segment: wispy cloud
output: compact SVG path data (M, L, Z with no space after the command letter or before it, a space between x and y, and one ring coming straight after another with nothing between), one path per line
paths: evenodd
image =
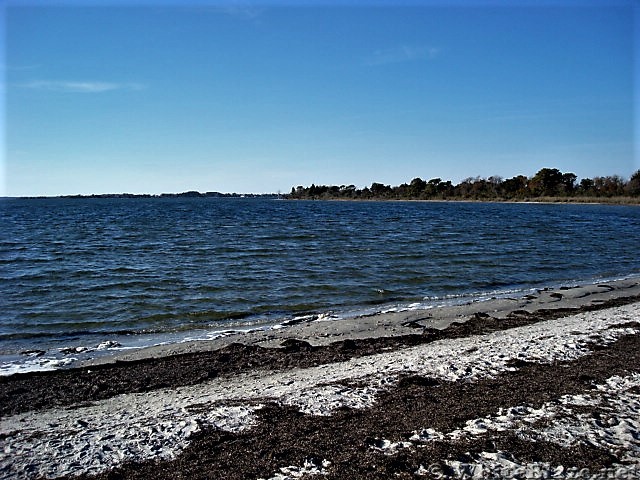
M144 85L136 83L119 83L92 81L62 81L40 80L36 80L17 85L21 87L30 89L72 93L100 93L117 90L141 90L145 88Z
M405 45L387 49L378 50L364 60L365 65L370 66L375 66L424 60L428 60L436 58L440 52L440 48L431 46L412 46Z
M230 4L232 5L223 8L222 11L226 14L238 18L246 20L255 20L262 16L262 15L265 10L264 8L258 8L254 6L247 4Z

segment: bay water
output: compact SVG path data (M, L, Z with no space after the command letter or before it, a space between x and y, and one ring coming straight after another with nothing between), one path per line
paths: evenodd
M437 202L324 202L245 198L57 198L0 200L0 373L53 367L73 362L68 353L107 351L189 339L207 339L231 330L273 327L303 315L332 314L340 318L390 309L419 308L524 293L539 287L582 284L640 275L640 207L600 205Z

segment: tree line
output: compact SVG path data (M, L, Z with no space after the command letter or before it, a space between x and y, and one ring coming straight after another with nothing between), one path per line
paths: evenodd
M408 200L453 200L520 201L545 198L562 199L632 197L640 197L640 170L636 171L627 181L618 175L580 179L579 183L577 176L572 173L564 173L554 168L543 168L531 177L520 175L507 179L497 176L485 178L477 177L470 177L455 185L450 181L444 181L440 178L424 180L419 177L397 186L392 186L374 182L371 186L360 189L353 185L330 186L313 184L308 187L299 186L293 187L288 197L292 199L319 199Z

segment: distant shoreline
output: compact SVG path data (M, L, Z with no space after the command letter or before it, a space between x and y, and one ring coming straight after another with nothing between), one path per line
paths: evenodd
M557 197L541 197L537 199L463 199L455 198L433 199L404 199L382 198L320 198L308 199L286 198L286 200L301 201L358 202L395 202L399 203L403 202L410 203L484 203L507 204L557 204L610 205L640 206L640 198L632 197Z
M114 193L104 194L84 194L64 195L40 196L0 197L3 199L19 199L26 200L49 199L130 199L147 198L151 199L172 198L280 198L282 195L275 193L266 193L262 194L248 193L233 193L207 192L203 193L195 191L188 191L190 192L174 193L148 194Z
M307 198L296 198L286 194L247 194L208 192L204 193L194 192L186 192L184 193L143 194L102 194L80 195L43 196L0 197L0 200L41 200L68 199L72 200L95 199L148 199L197 198L204 199L208 198L231 199L264 199L298 201L351 202L400 202L423 203L489 203L512 204L552 204L615 205L640 206L640 197L623 196L607 197L548 197L513 199L491 199L455 198L427 199L401 198L384 198L380 197L364 198L343 198L339 197Z
M291 189L289 198L305 199L422 200L517 201L559 202L594 203L640 203L640 170L635 172L627 181L618 175L602 177L584 178L577 182L578 176L572 173L564 173L554 168L543 168L533 176L529 177L522 175L507 179L497 176L487 178L469 177L457 184L438 178L427 180L417 177L408 182L393 186L375 182L368 187L358 188L354 185L320 185L312 184L306 187L300 185Z

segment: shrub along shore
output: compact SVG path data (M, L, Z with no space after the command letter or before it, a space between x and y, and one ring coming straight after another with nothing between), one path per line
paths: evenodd
M436 178L426 181L419 177L397 186L392 186L374 182L371 186L360 189L353 185L330 186L313 184L308 187L299 186L293 187L287 198L293 199L360 200L461 200L492 201L521 201L630 204L640 204L640 170L636 171L627 181L618 175L580 179L580 183L574 173L564 173L557 169L544 168L531 177L521 175L507 179L497 176L468 178L456 185L451 182Z

